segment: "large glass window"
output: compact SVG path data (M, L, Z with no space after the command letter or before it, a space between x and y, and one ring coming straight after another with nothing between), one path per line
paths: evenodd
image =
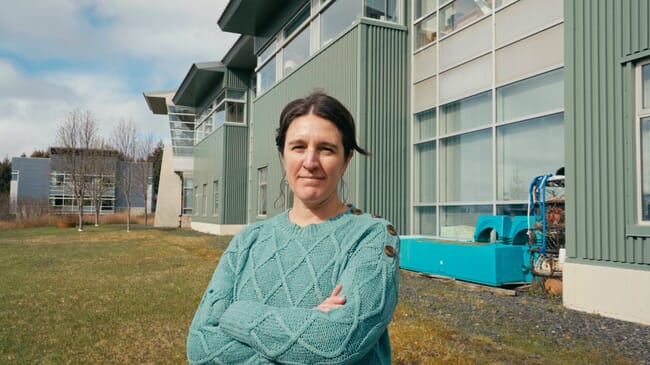
M415 186L415 199L417 203L434 203L436 200L436 141L419 144L415 146L414 164Z
M526 200L530 183L534 177L546 173L552 173L564 165L564 133L563 112L553 115L537 118L530 120L507 125L497 128L496 152L497 166L497 199L505 201L510 200Z
M503 6L507 5L516 1L518 0L496 0L495 7L498 8L502 7Z
M489 91L457 101L446 104L441 107L441 128L443 134L447 134L476 128L489 125L492 120L492 100L491 93Z
M473 205L471 206L447 206L441 207L440 220L441 229L440 236L461 239L473 240L474 230L479 215L492 215L492 207L489 205Z
M325 9L321 15L320 44L322 46L326 45L342 32L352 25L360 17L361 7L358 1L347 1L341 0L335 2Z
M266 91L275 84L276 78L276 60L275 55L270 61L259 70L258 75L258 85L257 89L258 95Z
M12 170L11 175L11 181L18 181L19 177L19 171L17 170Z
M414 48L417 49L421 48L432 42L436 41L437 37L437 13L426 18L415 25Z
M370 18L382 20L393 21L393 22L397 21L398 14L397 13L397 0L365 0L364 12L365 12L364 16Z
M268 167L266 166L258 169L258 205L257 216L266 216L268 212L267 209L267 199L268 201L267 192L268 181L267 183L268 175Z
M436 112L435 108L416 114L414 119L415 125L415 135L416 141L420 141L430 139L436 136Z
M436 206L416 206L414 214L414 234L427 235L433 236L436 235L437 223Z
M201 199L202 203L201 212L202 210L202 215L205 216L207 215L207 204L208 198L207 183L204 183L202 186L202 194Z
M193 198L192 200L193 194L193 180L189 178L184 178L183 181L182 209L182 215L192 215L193 211Z
M301 65L309 58L310 40L310 28L306 27L284 48L283 59L284 64L283 71L283 77L291 73Z
M496 97L497 119L498 122L515 120L545 112L562 109L564 104L564 92L563 69L558 69L498 88Z
M641 173L641 221L650 221L650 117L645 117L640 120L640 131Z
M639 181L640 189L640 207L639 212L640 216L639 220L646 223L650 222L650 61L646 61L638 66L637 81L638 85L637 90L638 94L637 118L639 125L639 142L640 176Z
M444 36L466 25L479 18L491 13L492 7L492 0L456 0L441 9L440 28L441 35Z
M226 109L225 121L231 123L244 123L244 109L245 103L227 102L225 103Z
M414 11L414 19L417 19L423 16L428 14L434 10L436 6L437 1L435 0L415 0Z
M491 129L446 138L441 140L441 184L441 201L446 202L479 202L492 200L492 136Z
M213 183L213 215L218 217L219 213L219 184L218 180L214 180Z

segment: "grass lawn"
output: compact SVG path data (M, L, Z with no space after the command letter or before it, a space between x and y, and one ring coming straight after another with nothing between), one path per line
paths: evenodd
M130 233L116 226L92 227L88 225L83 233L74 229L40 228L0 231L0 364L185 364L185 341L189 323L218 260L229 239L196 233L188 230L163 230L134 228ZM427 306L427 296L443 297L451 294L435 289L426 280L403 274L401 287L422 295L402 296L390 327L394 364L471 364L476 363L525 364L599 363L600 355L589 350L584 343L569 340L560 347L539 336L538 331L513 328L502 321L479 324L494 326L503 340L498 343L461 325L451 317L445 317L421 310ZM447 300L459 305L468 300L477 300L470 297L449 296Z

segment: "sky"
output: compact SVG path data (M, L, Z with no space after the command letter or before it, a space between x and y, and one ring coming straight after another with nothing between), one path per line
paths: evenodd
M0 10L0 160L25 154L29 156L34 150L44 150L55 145L56 131L66 117L74 110L91 111L96 118L101 136L108 138L116 124L123 119L131 119L139 125L141 132L169 144L168 120L166 116L151 114L142 93L146 91L177 89L194 62L220 61L239 35L220 32L217 21L228 0L26 0L11 2Z

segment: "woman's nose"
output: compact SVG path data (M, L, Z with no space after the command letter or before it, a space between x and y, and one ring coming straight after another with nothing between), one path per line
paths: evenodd
M313 169L317 167L319 162L317 151L313 149L308 149L304 156L303 165L305 168L309 169Z

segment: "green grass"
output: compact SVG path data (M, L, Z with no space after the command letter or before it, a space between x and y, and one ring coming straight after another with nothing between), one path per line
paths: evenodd
M67 363L120 364L176 364L185 362L185 338L191 318L213 270L220 251L213 248L216 237L188 234L182 231L147 230L127 232L113 228L89 227L80 233L73 229L42 228L0 232L0 294L0 364L63 364Z
M39 228L0 231L0 364L185 364L185 343L188 326L217 261L230 238L209 236L186 230L135 229L128 233L121 227L109 226L97 227L87 226L82 233L75 229ZM400 286L413 288L418 295L401 298L390 327L394 364L525 364L605 363L614 358L616 363L633 363L611 354L617 349L595 351L582 339L567 339L561 347L548 340L534 328L522 328L505 322L487 319L475 325L496 327L500 335L498 342L461 325L453 316L432 315L427 309L433 296L467 307L483 308L485 304L459 290L447 291L444 285L432 285L427 279L403 273ZM562 310L554 307L548 310Z

